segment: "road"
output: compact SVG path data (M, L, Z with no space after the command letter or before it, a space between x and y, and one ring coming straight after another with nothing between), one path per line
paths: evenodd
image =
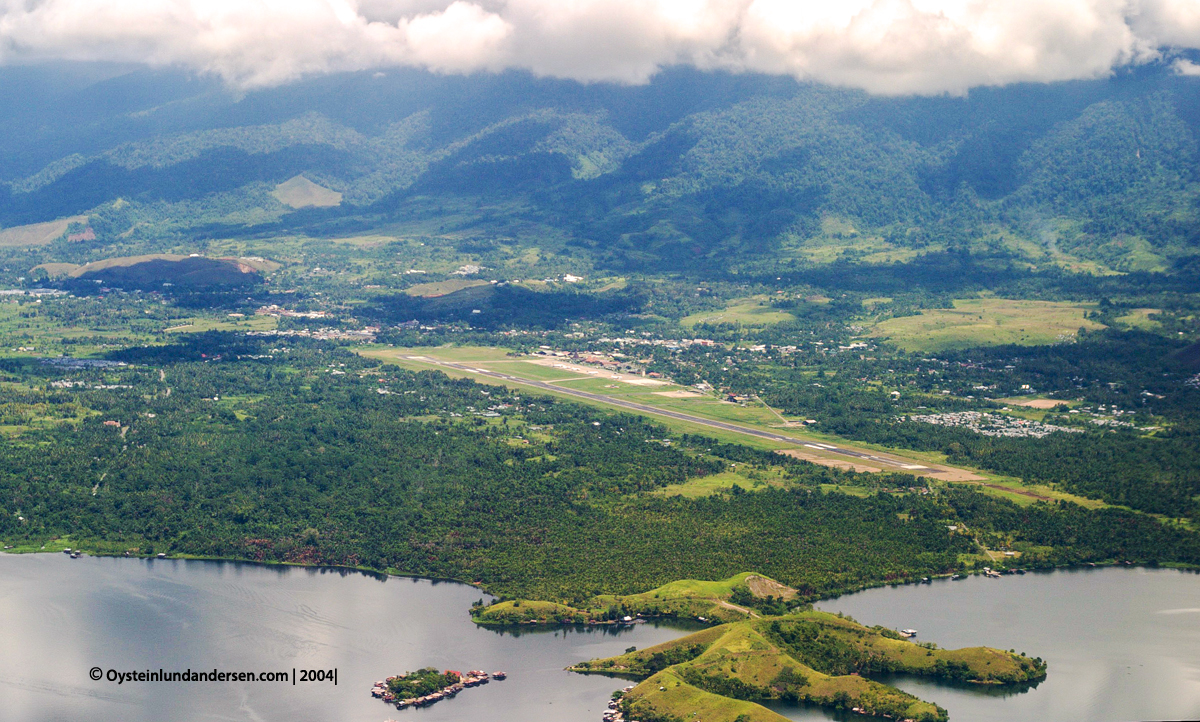
M409 355L402 357L407 360L438 366L502 381L507 381L593 401L643 414L665 417L707 427L805 447L820 453L849 457L885 468L908 473L924 473L933 474L964 471L951 467L936 467L916 464L904 459L891 458L819 442L807 442L802 439L755 428L706 418L613 397L560 386L545 382L481 368L464 363L446 361L419 355Z

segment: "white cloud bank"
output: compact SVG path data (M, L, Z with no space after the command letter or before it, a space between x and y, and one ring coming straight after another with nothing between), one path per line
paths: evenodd
M1200 49L1200 0L0 0L0 64L56 59L125 61L190 67L247 88L283 83L310 74L406 66L456 73L520 68L540 75L590 81L644 82L663 66L675 64L781 74L887 94L962 92L973 86L1102 77L1121 65L1158 59L1184 49ZM1181 73L1195 74L1197 66L1181 59L1174 65Z

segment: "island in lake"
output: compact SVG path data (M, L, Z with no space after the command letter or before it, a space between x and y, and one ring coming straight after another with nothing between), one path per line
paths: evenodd
M453 670L440 671L434 667L427 667L415 671L389 677L375 683L371 695L399 708L427 706L455 696L464 689L488 683L491 676L501 681L506 678L505 672L495 672L491 675L481 670L474 670L464 673Z
M1047 666L1042 659L986 647L944 650L931 643L915 643L916 630L897 631L878 626L868 627L850 618L819 611L797 599L796 591L759 574L743 573L722 581L683 580L640 594L624 596L599 595L579 607L546 601L510 600L474 608L473 617L479 624L568 624L635 623L647 617L689 618L716 624L691 635L643 650L630 649L617 657L581 662L568 668L574 672L631 678L641 683L623 693L607 719L670 722L697 717L708 722L782 722L786 719L755 701L778 700L812 703L867 715L926 722L947 720L947 710L864 675L902 672L960 683L992 685L1031 685L1045 678Z

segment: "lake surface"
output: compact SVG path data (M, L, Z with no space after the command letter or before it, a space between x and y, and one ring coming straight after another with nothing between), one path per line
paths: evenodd
M1010 722L1029 719L1050 722L1105 722L1200 719L1200 574L1137 568L1081 568L991 579L980 577L918 585L874 589L818 603L820 610L845 613L864 623L919 630L918 639L949 648L981 645L1026 652L1049 661L1048 677L1034 688L1020 693L974 688L957 688L918 679L888 679L890 683L947 709L952 720L979 722ZM832 716L812 711L779 711L795 720L828 719Z
M626 682L566 673L562 668L576 661L621 653L628 646L646 647L685 634L681 629L647 624L621 630L587 628L506 635L473 626L466 611L483 594L466 585L322 570L197 561L85 558L74 560L58 555L0 555L0 718L16 720L162 721L215 720L315 721L402 721L598 722L611 692ZM864 623L918 628L920 638L948 647L984 645L1016 649L1049 660L1050 677L1031 691L999 695L904 678L889 681L950 711L952 721L1037 720L1048 722L1200 718L1200 574L1125 568L1076 570L877 589L820 603L822 609L847 613ZM425 709L398 711L368 696L371 681L426 665L456 669L506 670L510 677ZM295 668L338 669L340 684L92 682L87 675L94 665L103 669L264 671ZM836 717L816 708L776 707L794 720L828 720Z
M377 722L391 717L402 721L599 722L612 691L629 683L609 678L568 673L562 668L580 660L619 654L628 646L647 647L685 634L679 629L643 624L620 630L591 628L505 635L476 627L467 615L470 604L485 595L467 585L309 569L214 562L84 557L73 561L64 554L0 555L0 719L27 722L81 720L92 722L278 721L295 722ZM506 670L509 680L463 691L457 698L422 709L398 711L369 695L372 681L427 665L445 669ZM271 671L283 668L338 669L338 685L274 683L94 682L88 676L93 666L123 670L176 670Z

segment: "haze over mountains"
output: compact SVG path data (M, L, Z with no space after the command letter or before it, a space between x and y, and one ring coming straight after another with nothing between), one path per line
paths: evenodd
M90 63L0 69L0 90L9 101L0 112L0 175L6 184L0 204L0 223L7 227L90 213L99 240L290 229L318 234L437 216L485 240L534 233L594 250L609 263L666 266L728 256L772 253L816 237L873 235L905 249L979 242L1065 254L1118 270L1168 270L1190 264L1200 238L1198 151L1200 80L1160 64L1124 71L1109 79L975 89L964 97L884 97L768 76L671 68L640 87L535 78L521 71L448 77L417 70L339 74L243 93L186 73ZM298 176L343 195L337 207L294 210L271 191Z

